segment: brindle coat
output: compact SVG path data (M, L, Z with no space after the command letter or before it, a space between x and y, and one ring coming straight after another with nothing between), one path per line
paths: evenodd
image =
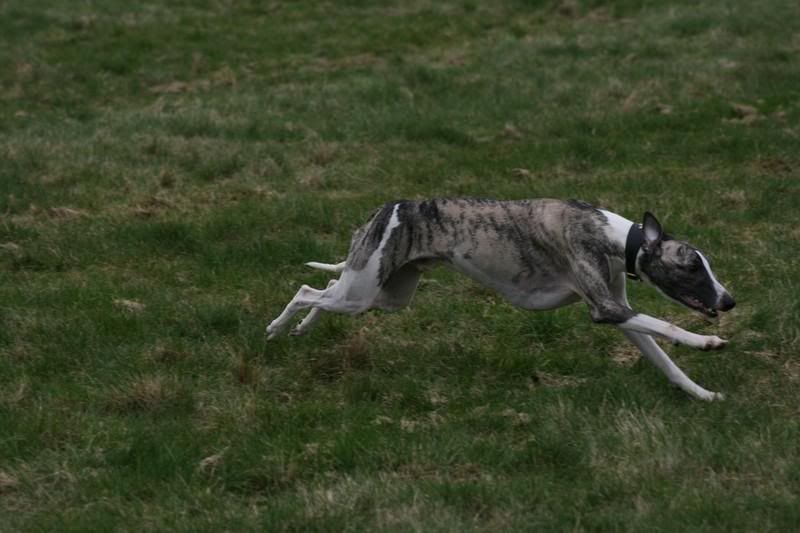
M581 300L587 302L593 321L616 325L672 381L697 398L712 399L722 396L703 389L686 377L651 338L652 334L702 349L721 348L726 342L718 337L697 335L630 309L625 293L626 237L630 232L641 232L641 249L629 250L636 275L670 298L710 317L734 307L733 299L714 277L707 259L694 247L665 235L655 217L646 212L642 229L627 219L577 200L564 201L547 199L508 201L472 199L436 199L421 201L391 201L375 211L367 223L354 232L346 262L335 265L312 263L308 265L343 274L322 291L303 286L281 315L266 328L270 339L285 329L296 312L307 307L314 308L293 332L301 335L313 325L322 310L357 314L371 308L396 310L410 303L422 272L434 264L445 264L500 293L515 305L525 309L550 309Z

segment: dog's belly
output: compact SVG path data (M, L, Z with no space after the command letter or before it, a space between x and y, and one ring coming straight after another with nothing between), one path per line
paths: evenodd
M549 288L533 290L526 292L518 293L515 298L507 295L512 302L519 307L530 310L546 310L560 307L577 302L581 299L573 290L567 287L552 287Z
M543 269L534 273L529 270L520 269L513 261L476 261L474 256L467 259L462 256L456 255L448 263L453 268L485 286L493 289L509 300L513 305L530 310L543 310L556 308L579 301L579 297L565 279L553 272Z

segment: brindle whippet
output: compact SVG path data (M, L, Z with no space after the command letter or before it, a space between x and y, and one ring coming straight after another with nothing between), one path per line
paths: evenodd
M266 329L269 339L285 330L294 314L305 308L313 308L291 333L301 335L312 327L323 311L356 314L375 308L392 311L409 305L423 269L434 264L445 264L500 293L519 308L534 310L552 309L582 300L588 305L593 321L615 325L673 383L694 397L705 400L722 399L722 395L702 388L685 375L651 337L655 336L703 350L722 348L728 342L718 337L695 334L664 321L632 310L626 298L626 277L645 281L669 298L714 320L718 312L732 309L736 302L717 280L706 257L690 244L668 237L653 214L645 213L642 225L582 202L544 199L516 201L461 199L436 199L424 201L393 201L376 210L368 222L354 233L346 260L336 265L312 262L308 266L342 274L322 291L303 285L281 314Z

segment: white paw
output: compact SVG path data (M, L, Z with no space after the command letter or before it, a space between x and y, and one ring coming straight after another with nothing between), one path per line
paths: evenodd
M281 333L282 327L274 321L267 326L266 330L267 340L271 340Z
M706 350L714 350L723 348L728 342L728 341L717 336L708 336L704 338L704 343L701 349Z
M725 398L722 393L707 391L704 390L703 392L696 395L696 398L705 401L723 401Z
M728 342L728 341L717 336L708 336L693 334L687 340L686 344L694 348L705 351L720 349L724 347Z
M702 388L699 390L685 391L698 400L702 400L705 402L714 402L721 401L725 399L725 395L720 392L712 392L708 390Z

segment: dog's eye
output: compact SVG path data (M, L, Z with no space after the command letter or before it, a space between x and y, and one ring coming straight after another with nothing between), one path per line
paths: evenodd
M700 258L695 254L687 257L682 258L683 260L679 263L679 268L688 272L692 272L693 273L698 271L702 268L702 264Z
M695 254L688 266L689 271L692 272L698 272L702 267L702 263L699 257Z

